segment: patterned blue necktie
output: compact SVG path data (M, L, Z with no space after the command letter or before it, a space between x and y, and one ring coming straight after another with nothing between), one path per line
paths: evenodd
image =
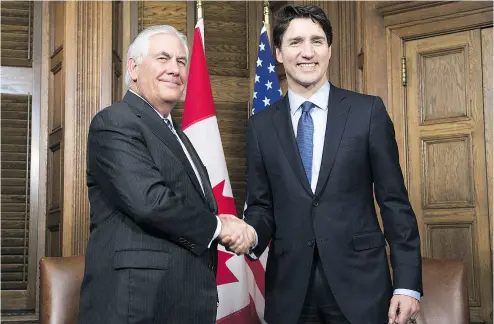
M174 128L172 124L169 119L165 118L163 118L163 120L168 127L172 132L173 134L174 132Z
M306 101L301 105L302 111L298 124L297 131L297 143L303 164L307 178L310 185L312 174L313 145L313 141L314 127L313 120L310 113L314 105L311 101Z

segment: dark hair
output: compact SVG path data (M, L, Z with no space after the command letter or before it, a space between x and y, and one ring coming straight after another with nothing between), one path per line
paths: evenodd
M275 19L273 31L273 40L275 48L281 48L283 36L292 20L298 18L309 18L320 25L326 35L328 46L331 46L333 37L331 24L327 16L322 9L314 5L310 5L288 4L279 9L275 14Z

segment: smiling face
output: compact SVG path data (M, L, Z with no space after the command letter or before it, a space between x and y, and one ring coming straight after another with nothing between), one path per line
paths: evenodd
M288 86L293 91L301 95L310 93L311 94L318 90L327 80L326 74L331 56L331 48L328 44L326 36L320 25L309 18L296 18L291 21L282 38L281 47L276 49L276 56L278 61L283 63L287 77Z
M149 38L149 45L147 54L143 59L142 63L138 64L131 57L129 60L129 68L131 77L134 82L135 90L166 117L174 105L179 99L185 88L187 77L187 58L185 49L181 41L176 35L169 33L160 33L154 35Z

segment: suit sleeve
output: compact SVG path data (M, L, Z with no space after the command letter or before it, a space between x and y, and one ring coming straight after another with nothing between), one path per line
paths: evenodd
M393 270L393 284L395 288L413 290L422 293L422 278L420 246L420 241L416 217L410 204L399 162L399 154L395 136L394 127L381 98L376 97L373 104L371 117L369 138L370 160L376 198L380 209L384 227L384 234L390 246L391 262Z
M120 118L100 113L93 118L88 135L88 152L87 156L88 172L92 173L105 193L117 207L123 213L129 217L137 224L143 228L150 228L160 233L164 238L173 241L196 254L202 254L206 249L217 227L217 218L204 206L196 206L189 203L185 196L168 188L148 151L140 133L134 124L124 121Z
M257 236L257 245L252 252L258 257L263 253L273 235L275 228L275 223L273 213L272 195L269 180L260 150L257 135L252 120L249 120L247 135L247 203L247 208L245 212L245 221L256 229Z

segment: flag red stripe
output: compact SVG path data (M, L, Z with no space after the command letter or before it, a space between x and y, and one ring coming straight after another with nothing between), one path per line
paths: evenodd
M255 308L255 304L251 296L250 301L247 306L239 310L217 320L215 324L229 324L233 323L238 324L261 324Z
M247 264L251 270L254 276L255 281L258 287L264 298L265 298L265 271L260 261L258 260L250 260L249 258L245 257L244 257Z

